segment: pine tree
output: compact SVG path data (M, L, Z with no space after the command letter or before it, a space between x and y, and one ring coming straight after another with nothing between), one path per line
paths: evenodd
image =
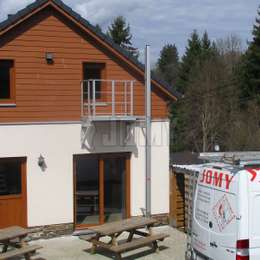
M212 41L209 39L207 31L205 31L202 37L201 42L201 47L202 51L201 56L201 61L202 63L207 60L208 60L214 56L216 56L218 52L217 49L217 48L214 42L210 42Z
M255 26L254 24L252 35L253 33L253 39L251 43L250 43L247 51L243 58L243 63L241 69L242 75L243 77L241 81L242 82L241 87L241 97L244 98L253 99L257 99L259 104L260 100L260 8L259 6L258 12L258 16L256 19Z
M198 113L205 114L203 110L197 111L201 102L201 97L215 85L214 80L210 77L213 77L212 74L217 73L213 65L217 63L217 50L216 45L211 42L206 31L201 38L195 30L189 39L185 54L183 57L180 68L178 84L178 89L184 93L185 98L176 104L172 105L172 124L175 130L175 135L173 139L173 150L193 150L202 151L202 143L204 151L208 145L208 135L212 136L212 129L207 135L207 131L209 131L210 127L204 127L204 132L201 130L202 126L205 121L201 120L199 121ZM213 115L212 111L211 109L210 113L207 109L207 114ZM213 126L214 119L210 122ZM205 78L207 82L204 82ZM208 67L210 67L210 72Z
M156 67L156 73L163 79L171 85L173 85L176 83L178 75L179 59L178 52L176 46L173 44L168 44L163 47L163 48L160 53L160 57L159 58Z
M95 27L98 32L102 33L102 29L100 25L98 24L96 24Z
M179 66L178 79L176 85L177 90L185 95L186 90L189 86L189 82L192 74L194 73L197 68L197 63L202 52L201 41L198 34L196 30L191 34L190 40L189 38L185 53ZM171 142L171 151L182 151L188 148L185 142L185 135L186 123L184 117L184 101L179 99L179 102L171 104L171 127L172 131Z
M193 71L197 68L197 64L199 61L199 57L201 56L202 50L202 44L199 36L196 30L191 34L191 38L188 41L188 45L186 48L186 50L181 63L179 74L179 79L177 85L178 90L183 93L185 93L186 88L189 81L189 77L196 71Z
M107 34L114 42L122 47L128 51L134 56L138 56L138 50L132 46L132 35L130 31L130 25L126 23L126 19L122 16L119 16L115 18L112 23L108 28Z

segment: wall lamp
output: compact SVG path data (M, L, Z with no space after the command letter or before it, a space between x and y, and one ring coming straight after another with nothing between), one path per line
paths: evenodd
M47 167L45 160L45 158L40 154L39 158L38 159L38 166L43 170L41 171L45 171Z
M47 52L45 55L45 57L47 64L54 64L54 54L52 53Z

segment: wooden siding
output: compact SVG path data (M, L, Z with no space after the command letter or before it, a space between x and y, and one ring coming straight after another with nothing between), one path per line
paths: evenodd
M80 86L80 82L83 78L83 62L97 62L106 64L106 79L123 80L136 80L134 95L134 115L144 115L144 81L142 77L108 51L104 49L89 36L84 33L69 20L49 7L34 16L30 18L22 24L10 31L0 39L0 59L13 59L15 63L15 80L16 86L15 101L16 107L0 107L0 123L11 122L73 121L80 121L80 103L81 99ZM167 100L163 93L157 89L152 92L152 114L153 118L167 118L168 115ZM45 52L52 52L54 55L54 64L49 66L46 62L45 57Z

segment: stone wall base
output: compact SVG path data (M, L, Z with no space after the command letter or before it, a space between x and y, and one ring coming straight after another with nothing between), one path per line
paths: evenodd
M30 241L33 240L44 239L48 239L62 236L66 235L70 235L73 233L74 229L74 224L72 223L64 223L66 224L62 224L48 225L39 227L29 228L32 233L31 232L28 236L28 240Z
M27 238L28 238L28 241L42 239L48 239L62 236L66 235L70 235L73 233L74 229L74 224L72 223L67 223L65 224L61 224L49 225L38 227L29 228L32 233L29 234ZM152 215L152 217L156 219L159 222L155 225L157 226L162 225L168 225L169 223L169 215L167 214L158 214L156 215Z
M159 226L160 225L168 225L169 223L169 214L165 213L166 214L160 214L152 215L152 218L156 219L158 223L157 225Z

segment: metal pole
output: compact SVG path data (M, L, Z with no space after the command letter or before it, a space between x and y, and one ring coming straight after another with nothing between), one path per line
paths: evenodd
M96 114L96 81L95 80L91 81L93 82L93 91L92 89L93 93L93 115L95 118Z
M85 117L84 116L84 81L82 81L81 84L81 118Z
M87 81L87 90L88 104L88 116L90 119L91 115L91 99L90 94L91 96L90 85L90 81Z
M112 84L112 117L116 116L115 115L115 82L113 79Z
M134 83L132 80L130 83L130 103L131 101L130 110L130 115L133 116L134 114L134 95L133 91L134 87Z
M151 77L150 56L150 47L148 44L146 47L145 58L146 58L145 67L145 79L146 99L146 216L149 217L151 216Z
M124 115L127 116L127 92L128 82L124 82Z

